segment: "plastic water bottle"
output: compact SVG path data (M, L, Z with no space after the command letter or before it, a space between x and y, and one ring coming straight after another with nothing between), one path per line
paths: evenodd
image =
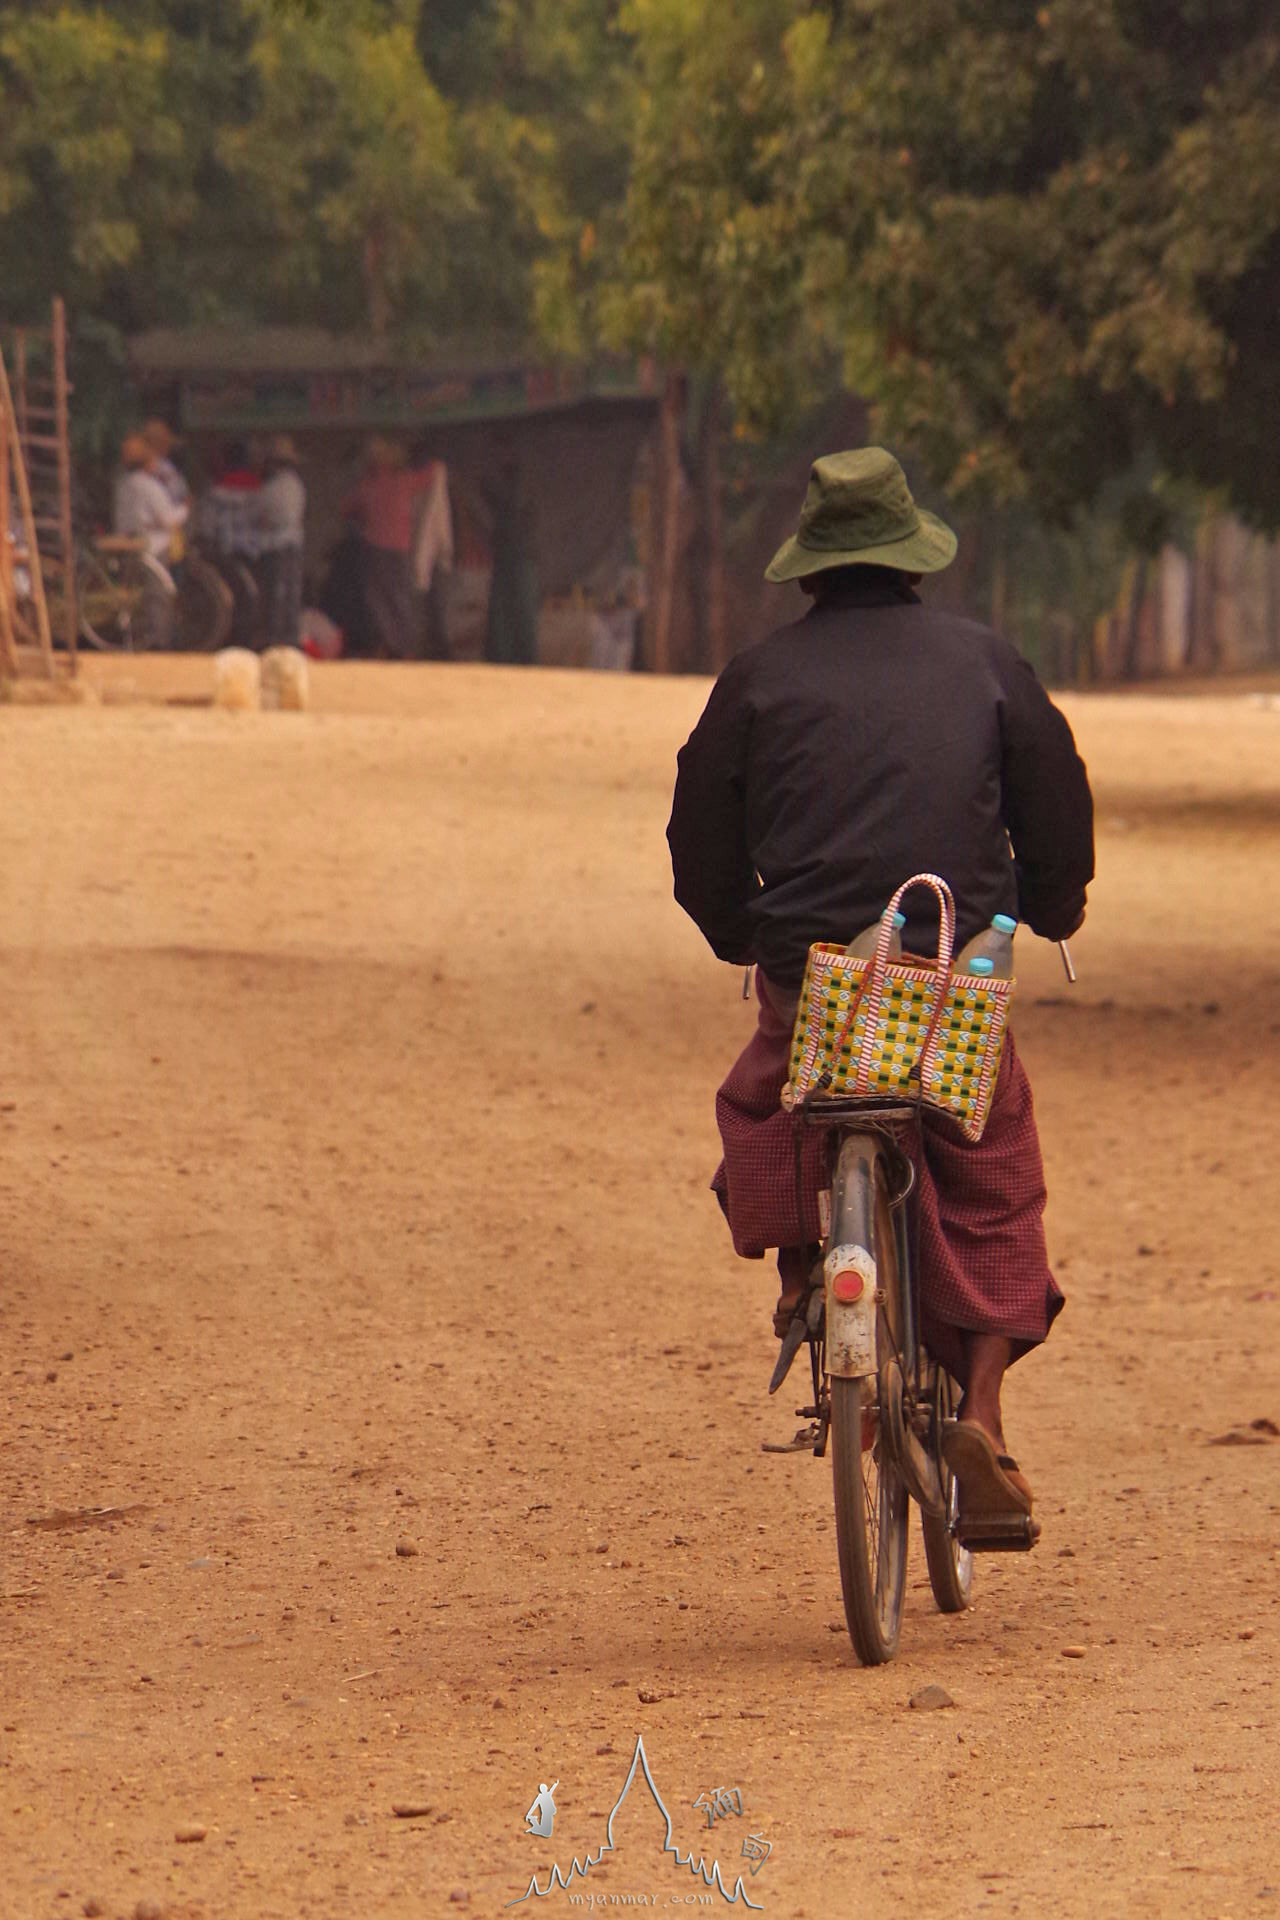
M869 959L874 955L884 918L883 914L880 919L861 932L846 950L847 957ZM892 930L889 947L889 959L899 959L902 954L901 930L905 924L905 916L900 912L895 912L892 919Z
M965 947L955 962L955 972L985 977L1011 978L1013 973L1013 937L1019 922L1006 914L997 913L989 926Z

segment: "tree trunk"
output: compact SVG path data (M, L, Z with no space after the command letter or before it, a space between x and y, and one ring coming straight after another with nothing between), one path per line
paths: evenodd
M1007 606L1007 561L1005 525L1003 515L996 512L991 519L992 559L990 622L996 632L1004 634Z
M703 571L702 598L704 615L703 654L710 671L717 675L728 662L728 648L721 453L724 415L723 392L719 379L713 377L707 391L701 424L698 477Z
M1145 599L1149 567L1146 555L1141 555L1137 561L1128 609L1124 652L1120 675L1125 681L1138 679L1140 668L1141 617Z
M1193 629L1188 664L1197 672L1212 672L1217 666L1217 610L1218 584L1216 570L1216 521L1208 518L1197 527L1193 555L1194 575L1193 598Z
M976 617L976 585L979 565L982 555L983 532L980 520L964 520L959 525L959 548L955 565L939 577L939 586L933 597L951 610Z
M655 491L659 534L653 559L654 573L651 601L653 609L649 664L656 674L672 672L672 644L678 547L681 468L680 430L684 396L684 379L680 373L668 372L665 379L659 420L658 466Z
M374 221L365 239L362 252L362 264L367 308L371 330L376 340L383 340L389 331L390 319L390 301L387 286L387 267L385 238L380 223Z

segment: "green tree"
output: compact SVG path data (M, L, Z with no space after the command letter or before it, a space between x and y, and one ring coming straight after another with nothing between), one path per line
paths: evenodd
M428 69L459 107L463 165L484 210L487 247L459 265L463 275L473 268L507 290L511 325L530 337L536 330L545 349L572 355L589 354L601 344L602 333L585 291L596 279L594 263L610 254L609 238L620 244L634 120L634 92L627 37L619 30L620 0L485 0L462 7L459 0L425 0L418 37ZM472 311L483 290L467 287L466 310Z
M417 6L396 0L350 0L342 6L297 0L249 0L257 29L248 55L255 93L251 113L219 133L216 156L237 187L251 233L266 261L263 292L273 313L292 318L321 314L335 325L369 325L380 335L409 313L437 317L448 298L450 249L457 229L471 211L470 196L457 171L455 116L423 69L415 41Z
M5 316L37 319L54 291L65 292L80 320L126 332L157 323L308 320L341 329L531 333L534 265L560 228L559 149L549 121L551 10L527 25L513 14L410 0L152 0L22 6L0 0L0 244L5 262ZM440 40L439 75L422 50Z
M633 0L626 13L646 91L637 119L626 233L602 325L723 365L741 417L771 429L836 354L847 385L875 400L884 432L915 446L952 494L1031 500L1043 515L1063 517L1154 448L1167 471L1229 490L1238 510L1264 524L1280 524L1280 470L1262 454L1278 359L1272 328L1280 278L1280 41L1270 0L1061 0L1034 10L1013 0L852 0L810 7L776 0Z
M778 0L628 0L609 21L616 94L627 128L626 163L615 168L617 190L593 215L573 250L542 265L543 325L571 345L589 339L646 351L706 375L726 374L743 417L771 427L790 413L815 365L813 332L804 325L801 265L804 236L786 199L779 196L775 153L791 121L787 90L777 87L776 56L791 6Z
M139 271L150 246L172 243L196 213L195 183L181 114L168 84L168 40L162 25L68 4L56 9L0 6L0 240L4 261L4 303L7 319L42 319L54 292L64 292L77 307L100 305Z

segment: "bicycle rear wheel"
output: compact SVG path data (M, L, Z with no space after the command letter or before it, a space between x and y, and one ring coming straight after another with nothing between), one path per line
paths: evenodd
M183 565L178 592L177 619L178 645L186 650L212 652L226 645L231 630L235 603L233 592L215 567L194 550L188 552Z
M855 1191L853 1213L863 1212L858 1239L875 1257L877 1289L877 1375L873 1378L831 1377L831 1443L838 1556L847 1625L858 1659L867 1666L891 1660L898 1642L905 1585L909 1499L907 1486L889 1456L883 1408L895 1382L901 1391L897 1354L901 1331L901 1275L884 1159L876 1152L867 1158L861 1182L867 1189L859 1202ZM846 1215L841 1234L852 1237L850 1217Z
M945 1514L936 1518L922 1510L922 1528L930 1584L937 1607L944 1613L960 1613L970 1606L973 1563L973 1555L957 1541L952 1530L958 1513L958 1486L937 1445L942 1421L953 1416L959 1396L955 1381L940 1367L932 1369L930 1451L937 1457L943 1487Z

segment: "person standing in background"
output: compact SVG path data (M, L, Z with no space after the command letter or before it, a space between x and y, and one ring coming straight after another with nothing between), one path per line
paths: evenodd
M221 571L186 539L181 528L173 533L167 565L177 588L175 607L175 641L178 646L219 644L231 631L235 602ZM194 502L187 479L172 457L173 449L182 444L162 418L151 418L141 428L141 436L155 456L149 470L160 482L172 502L190 514Z
M278 435L269 445L265 467L265 478L257 500L256 520L263 549L259 570L262 599L262 621L267 645L298 646L301 616L307 492L299 470L299 457L292 438Z
M142 434L127 436L121 447L122 472L115 489L113 523L117 537L142 541L151 557L164 564L169 560L174 533L186 523L188 507L174 501L156 472L157 458Z
M448 659L446 587L454 565L455 541L446 464L415 449L414 467L425 475L427 484L420 503L413 548L413 582L418 598L422 651L427 659Z
M377 436L369 442L361 481L344 506L344 511L357 528L361 542L362 599L372 646L378 658L414 658L419 653L417 608L414 601L412 558L416 521L423 496L430 490L434 467L409 469L403 445Z
M140 435L154 456L149 471L158 479L173 503L191 512L191 491L185 476L172 458L173 449L182 444L163 419L153 418L144 423Z
M263 551L262 533L258 518L262 480L243 442L232 442L225 450L214 480L197 504L196 535L232 593L234 605L230 638L233 644L255 648L260 645L262 632L261 593L255 570Z
M139 541L157 568L148 571L137 619L143 647L150 649L166 647L173 641L175 587L167 569L175 537L188 519L188 506L174 501L155 471L157 456L142 435L129 435L122 444L121 457L124 471L117 483L114 500L113 525L118 538Z
M536 552L536 508L525 465L513 446L502 450L497 467L483 489L492 520L492 566L485 656L494 663L527 664L536 663L540 594Z

